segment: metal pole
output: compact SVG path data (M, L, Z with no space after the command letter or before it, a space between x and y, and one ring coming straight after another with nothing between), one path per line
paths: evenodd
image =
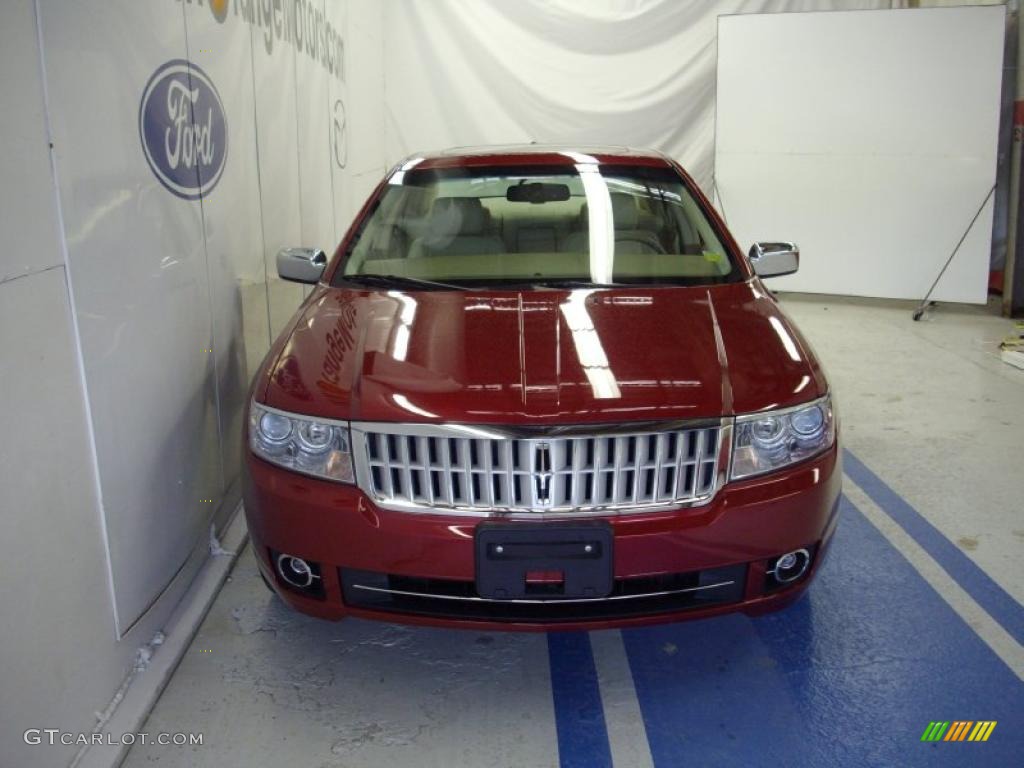
M913 312L913 320L916 321L920 320L924 312L929 307L930 297L939 282L980 215L995 191L995 184L990 189L943 266L938 275L919 305Z

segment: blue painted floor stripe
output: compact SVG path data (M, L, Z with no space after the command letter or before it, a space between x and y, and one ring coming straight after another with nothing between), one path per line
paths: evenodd
M1024 644L1024 607L1020 604L915 509L848 450L844 450L844 470L857 485L861 487L870 498L898 524L987 612L1019 643Z
M612 759L595 664L589 636L587 632L552 632L547 635L560 764L561 768L611 768Z
M1017 766L1024 751L1024 685L861 513L845 498L836 535L820 574L804 597L786 610L754 619L738 614L707 620L623 631L623 635L655 766L813 765L844 766ZM998 725L987 743L921 743L920 738L929 721L936 720L998 720Z

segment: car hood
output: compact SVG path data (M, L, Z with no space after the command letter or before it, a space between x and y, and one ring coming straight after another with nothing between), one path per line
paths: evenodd
M715 417L797 404L824 393L828 385L808 345L757 281L719 286L515 291L373 291L318 287L264 373L262 401L274 408L344 420L542 424L667 420Z

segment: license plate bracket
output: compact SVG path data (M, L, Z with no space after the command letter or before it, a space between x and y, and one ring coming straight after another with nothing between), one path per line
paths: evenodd
M475 537L476 559L476 588L480 597L497 600L523 599L536 600L550 600L607 597L613 588L612 527L606 523L596 522L529 524L509 523L481 523L477 528Z

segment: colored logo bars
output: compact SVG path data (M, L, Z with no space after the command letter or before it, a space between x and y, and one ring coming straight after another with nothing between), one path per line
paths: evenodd
M931 721L925 730L921 738L922 742L951 741L987 741L998 721Z

